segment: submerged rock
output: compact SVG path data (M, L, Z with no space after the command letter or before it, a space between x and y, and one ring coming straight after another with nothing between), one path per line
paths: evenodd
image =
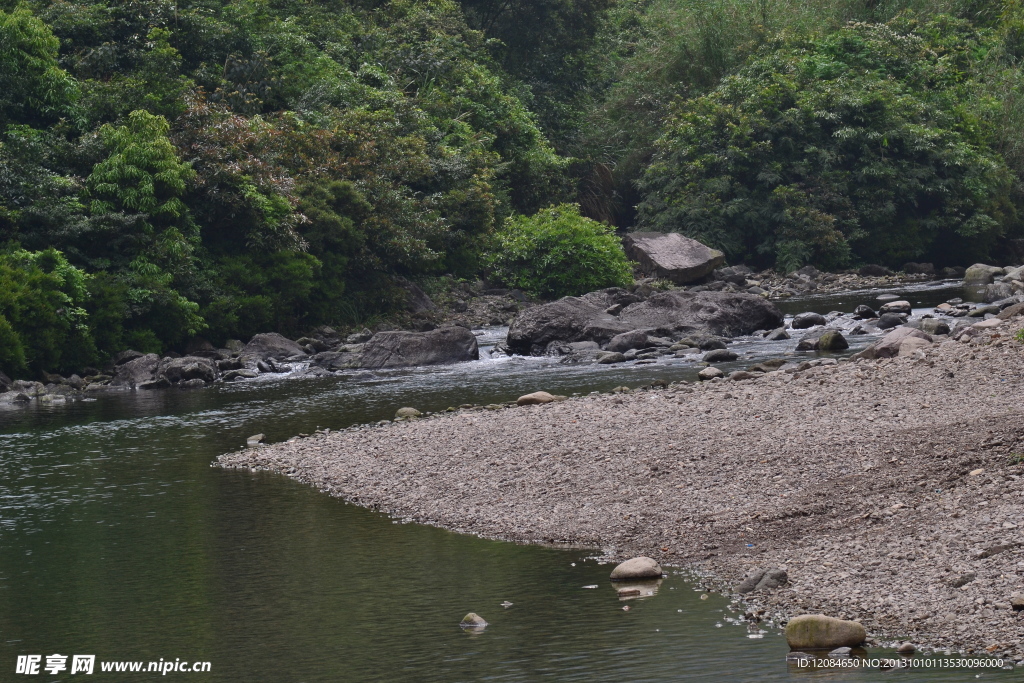
M610 578L617 581L636 580L658 578L662 577L662 570L659 564L651 558L642 556L627 560L616 566L610 574Z
M466 614L460 622L460 626L467 627L483 627L488 625L488 622L476 613L471 612Z
M402 407L396 411L395 418L414 418L419 417L423 414L420 411L412 407Z
M848 621L820 615L803 615L796 617L788 622L785 629L785 636L791 649L831 649L839 647L854 647L863 643L867 636L866 631L860 623L853 621Z

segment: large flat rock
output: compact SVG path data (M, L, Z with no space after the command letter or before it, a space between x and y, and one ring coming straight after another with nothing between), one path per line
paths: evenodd
M604 346L616 335L639 329L659 336L679 337L691 335L736 336L749 334L757 330L775 329L783 324L783 315L772 303L761 297L744 293L668 291L654 294L646 300L629 304L616 316L605 311L621 294L621 290L605 290L580 297L566 297L557 301L525 310L517 316L509 330L507 342L510 351L525 355L543 355L552 343L592 341Z
M372 369L448 364L479 359L477 340L471 331L463 327L453 326L426 332L378 332L365 344L359 366Z
M648 275L667 279L678 285L684 285L699 281L707 276L716 268L724 264L726 258L722 252L711 248L695 240L676 233L637 232L629 234L623 239L624 248L628 256L640 264L640 269Z

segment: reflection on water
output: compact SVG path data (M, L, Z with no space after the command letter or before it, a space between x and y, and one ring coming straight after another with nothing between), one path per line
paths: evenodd
M773 628L752 639L746 627L714 628L733 615L718 595L702 601L693 585L674 573L638 595L621 596L608 579L609 565L599 565L586 551L511 545L394 521L313 491L280 476L213 469L209 463L220 453L243 446L246 436L263 431L272 442L321 427L338 428L389 417L403 404L433 411L461 403L503 401L539 387L565 394L692 376L693 364L675 363L617 368L563 365L551 359L513 358L448 367L312 379L274 378L201 390L114 394L61 406L39 406L0 413L0 680L18 680L13 673L17 654L96 654L98 660L209 660L211 674L190 674L189 681L604 681L877 679L877 673L796 672L785 661L786 644ZM901 680L964 680L963 673L900 672ZM466 633L458 621L471 610L490 622L481 633Z

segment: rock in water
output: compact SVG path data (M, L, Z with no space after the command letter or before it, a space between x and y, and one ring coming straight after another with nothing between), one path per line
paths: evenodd
M160 358L155 354L150 353L136 358L116 366L111 386L123 386L133 388L157 380L160 363Z
M849 348L849 344L840 332L835 330L826 330L818 339L817 349L820 351L834 351L843 350Z
M277 333L256 334L241 351L239 356L264 360L268 359L281 360L295 356L306 356L308 352L295 342Z
M987 285L993 283L996 277L1004 274L1002 268L983 264L974 264L966 270L963 282L964 285Z
M806 329L815 326L825 325L827 322L825 317L818 313L812 312L805 312L795 316L792 322L792 329Z
M605 348L608 351L622 353L634 349L642 349L648 347L650 343L649 336L645 332L638 330L631 331L616 335L609 341Z
M790 648L795 650L812 649L832 649L840 647L855 647L863 643L867 636L865 629L859 622L848 621L822 615L801 615L789 621L785 629L785 635Z
M716 349L711 351L710 351L703 356L702 360L709 363L734 361L738 359L738 353L725 349Z
M414 418L419 417L423 414L418 410L411 407L404 407L396 410L396 418Z
M658 578L662 577L662 570L659 564L651 558L647 557L637 557L625 561L616 566L610 574L610 579L619 581Z
M483 618L475 613L471 612L465 615L460 623L460 626L467 627L481 627L489 625Z
M425 332L378 332L365 344L360 362L362 367L374 369L448 364L479 359L477 340L471 331L463 327L453 326Z
M521 406L543 404L554 402L554 396L547 392L543 391L538 391L526 395L520 396L517 400L517 405Z
M623 246L628 256L639 263L640 270L648 275L667 279L678 285L685 285L706 277L716 268L724 263L725 257L722 252L712 249L697 241L676 233L648 233L631 233L623 239Z
M902 654L914 654L917 648L909 641L903 643L897 647L897 653Z
M909 301L903 300L897 300L895 301L891 301L882 305L879 311L880 314L891 313L910 315L912 311L912 307Z

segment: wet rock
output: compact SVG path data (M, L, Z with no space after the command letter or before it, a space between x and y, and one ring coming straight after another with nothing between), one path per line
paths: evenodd
M883 315L887 313L894 313L908 315L912 313L912 307L909 301L903 300L897 300L885 303L881 307L879 313Z
M817 350L822 351L837 351L849 348L849 344L843 335L838 330L827 330L818 338Z
M110 383L114 386L122 386L130 388L136 388L140 385L156 381L161 362L160 358L155 354L145 354L116 366L113 378Z
M797 662L801 660L812 660L812 655L804 652L796 651L792 651L787 654L786 658L787 662Z
M724 263L725 257L723 253L677 233L630 233L623 240L623 246L628 256L639 264L639 269L647 275L667 279L678 285L690 284L706 277L716 268Z
M698 378L703 381L710 380L724 376L724 372L718 368L714 367L708 367L698 371Z
M626 358L624 354L615 352L602 352L597 355L597 364L612 364L625 362Z
M656 578L662 577L662 570L659 564L651 558L642 556L629 559L621 563L614 568L610 575L611 579L616 581L637 580Z
M480 616L475 613L471 612L465 615L460 622L460 626L467 627L483 627L489 624Z
M727 349L716 349L708 352L703 356L702 361L710 363L735 361L739 357L737 353Z
M786 340L791 338L789 334L784 327L780 327L773 330L765 335L764 339L767 341L777 341Z
M453 326L422 333L412 332L380 332L364 345L360 366L371 369L449 364L478 359L479 355L476 337L466 328Z
M187 356L176 359L161 362L160 374L173 384L191 380L199 380L205 383L212 382L218 377L218 371L214 361L202 357Z
M306 356L308 352L295 342L277 333L262 333L254 336L240 353L241 357L262 360L282 360L296 356Z
M977 285L987 285L992 283L996 277L1004 274L1002 268L983 264L975 264L966 269L963 281L964 286Z
M605 348L609 351L622 353L629 350L646 348L649 344L649 337L647 333L639 330L634 330L614 336L608 343Z
M810 351L818 349L819 335L811 335L801 339L798 343L795 349L797 351Z
M171 382L165 377L161 376L152 380L144 381L136 385L135 389L144 390L163 389L171 386Z
M527 355L543 355L551 342L593 341L604 345L617 335L636 330L645 330L647 334L675 338L686 335L735 336L780 326L783 317L775 306L763 298L743 293L673 291L654 293L647 300L628 305L617 317L604 313L610 302L620 290L603 290L580 297L566 297L558 301L526 309L516 316L508 332L507 345L512 352Z
M0 404L7 404L28 403L33 399L22 391L7 391L0 394Z
M553 402L555 399L550 393L543 391L539 391L528 394L519 397L516 402L519 406L544 404Z
M785 636L791 649L831 649L839 647L854 647L863 643L867 636L864 628L859 622L843 620L819 614L815 615L800 615L790 620L785 626Z
M258 373L252 370L243 368L228 371L222 377L224 381L233 381L241 379L249 379L258 377Z
M416 418L421 416L423 414L418 410L411 407L402 407L396 411L395 417L404 419L409 418Z
M882 313L875 325L882 330L895 328L902 325L906 322L906 318L903 315L895 313Z
M877 317L876 312L870 307L866 305L858 305L854 311L854 317L858 319L871 319Z
M832 658L849 657L852 651L852 647L839 647L841 648L836 648L829 652L828 656Z
M907 641L899 645L896 650L898 654L904 654L908 655L913 654L918 650L911 642Z
M920 321L920 329L927 334L932 335L938 335L949 334L950 330L948 323L940 319L934 318L925 318Z
M795 316L790 327L794 329L805 329L816 326L821 326L827 323L825 317L818 313L812 312L805 312Z

